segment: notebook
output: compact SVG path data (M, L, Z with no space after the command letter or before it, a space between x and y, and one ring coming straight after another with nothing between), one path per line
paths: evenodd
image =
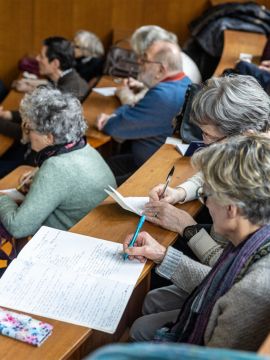
M110 196L124 209L134 213L140 216L142 215L145 206L149 201L149 197L126 197L122 196L119 192L109 185L109 189L104 189L105 192Z
M8 308L25 312L32 314L75 324L110 333L114 333L118 325L144 265L138 261L124 261L122 244L42 226L39 230L20 252L18 256L9 266L0 280L0 305Z

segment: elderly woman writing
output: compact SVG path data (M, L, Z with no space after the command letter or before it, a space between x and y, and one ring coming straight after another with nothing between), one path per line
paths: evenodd
M139 234L135 247L127 248L130 236L124 242L124 250L129 256L150 259L157 263L156 273L174 282L172 286L155 290L147 295L143 310L144 316L136 321L131 330L131 337L137 341L147 341L155 338L161 341L171 341L218 347L224 347L256 351L270 330L269 296L270 286L270 224L270 186L270 142L266 136L252 135L232 139L227 143L213 145L196 154L192 161L196 168L202 172L204 184L200 197L208 208L212 217L215 231L228 239L229 243L212 269L197 262L187 263L181 252L171 247L167 249L145 232Z
M2 237L8 239L8 233L15 238L19 238L32 235L43 225L65 230L70 228L106 197L104 187L108 185L115 186L115 180L109 168L97 151L87 144L84 134L87 127L83 117L80 101L70 94L63 94L58 90L47 88L37 88L33 93L26 95L21 102L20 109L24 125L24 129L28 134L32 149L37 153L35 161L39 169L35 174L28 193L21 205L16 204L12 199L5 195L0 196L0 221L6 232L2 228Z
M268 133L270 129L270 98L255 79L249 76L240 76L236 76L210 79L202 89L198 92L193 101L190 117L192 122L201 128L204 141L206 145L216 142L224 141L228 138L234 135L253 133ZM178 232L188 244L199 259L204 263L212 266L219 256L227 242L220 237L216 237L212 230L211 235L215 237L215 242L200 224L197 224L195 220L186 212L171 205L172 204L187 202L197 198L197 191L203 184L203 179L200 172L194 176L178 186L175 189L168 187L164 197L160 198L164 185L160 184L153 188L150 193L150 203L146 205L145 212L148 220L167 229Z

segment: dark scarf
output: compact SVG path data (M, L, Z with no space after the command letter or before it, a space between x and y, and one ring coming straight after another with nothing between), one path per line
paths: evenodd
M73 142L65 144L60 144L49 146L43 149L37 153L36 154L34 161L36 166L40 167L43 163L44 161L53 156L55 156L67 153L83 148L87 143L86 138L82 136L77 142Z
M177 320L169 332L164 328L157 332L156 340L160 342L168 342L172 341L177 342L182 342L200 345L204 345L204 336L207 325L214 306L217 300L230 290L233 285L243 277L250 266L262 257L270 253L270 225L266 225L257 231L245 241L236 247L229 243L223 253L210 272L196 289L190 295L185 302L181 310Z

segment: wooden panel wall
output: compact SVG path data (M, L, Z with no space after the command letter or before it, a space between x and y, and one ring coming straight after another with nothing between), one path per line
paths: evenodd
M188 37L188 23L200 15L210 4L210 0L198 0L194 1L186 0L64 0L0 0L0 11L1 15L0 24L0 78L7 84L18 75L16 69L18 59L28 53L33 54L39 51L42 39L52 35L61 35L71 39L76 30L85 29L95 32L102 40L107 48L111 42L113 28L127 30L134 29L142 25L151 24L156 24L176 33L181 45ZM270 0L260 0L258 2L270 8Z

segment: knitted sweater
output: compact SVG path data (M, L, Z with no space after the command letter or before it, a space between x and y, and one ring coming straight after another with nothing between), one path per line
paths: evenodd
M209 319L204 338L205 346L220 347L252 351L256 351L266 337L270 330L270 299L269 295L270 289L270 255L266 255L252 265L244 276L239 282L235 283L229 291L216 301ZM201 264L189 258L174 248L169 247L162 263L156 268L156 272L160 275L170 280L178 287L190 294L212 268ZM178 304L180 309L183 304Z
M84 148L49 158L44 162L35 176L29 191L20 207L12 199L7 196L0 196L0 220L8 231L16 238L32 235L43 225L65 230L69 229L90 211L106 198L106 194L103 189L108 185L115 186L115 180L109 168L97 151L87 144Z
M183 104L187 87L190 83L190 79L185 76L180 80L160 82L149 90L146 94L135 106L125 105L118 108L114 113L116 116L111 117L103 129L105 133L122 140L130 140L132 152L136 165L141 166L165 141L167 136L171 136L173 131L172 122L174 118L180 110Z

